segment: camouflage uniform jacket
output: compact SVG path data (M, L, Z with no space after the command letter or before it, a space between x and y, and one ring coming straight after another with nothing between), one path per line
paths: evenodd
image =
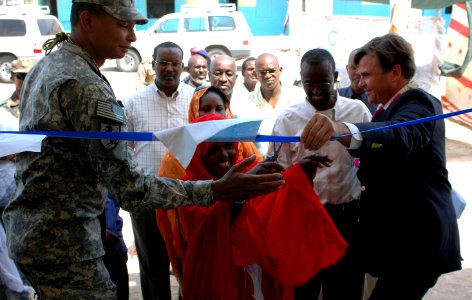
M23 152L17 156L17 180L18 188L15 196L4 212L10 256L21 264L56 264L89 260L104 255L100 234L100 225L97 216L101 214L105 205L104 187L114 195L122 208L131 211L156 208L169 208L181 205L195 204L209 206L213 203L210 181L185 182L152 176L145 176L128 155L126 141L114 141L59 138L45 138L42 143L41 153ZM127 131L126 122L122 108L116 100L111 87L90 57L84 50L73 44L64 43L59 49L37 63L24 83L21 96L20 130L77 131Z

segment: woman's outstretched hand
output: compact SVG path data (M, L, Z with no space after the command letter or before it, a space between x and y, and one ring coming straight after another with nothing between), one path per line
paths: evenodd
M310 182L312 182L316 175L317 168L322 167L330 167L332 162L332 160L326 155L322 155L319 153L315 153L304 157L299 162L301 166L304 171L306 176Z

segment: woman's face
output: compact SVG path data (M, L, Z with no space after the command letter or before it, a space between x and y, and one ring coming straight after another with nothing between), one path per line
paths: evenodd
M202 161L209 173L217 178L223 177L228 171L231 167L236 158L236 150L233 142L228 142L224 143L213 143L209 148L207 153L202 156Z
M220 95L215 92L211 91L202 96L200 99L199 110L199 115L200 117L205 115L212 114L218 114L224 116L226 116L226 111L224 99L222 99Z

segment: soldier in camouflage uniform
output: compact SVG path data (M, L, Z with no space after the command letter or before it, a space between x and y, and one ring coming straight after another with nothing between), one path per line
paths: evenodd
M99 216L104 208L106 189L115 196L122 208L131 211L196 204L206 206L212 205L215 199L229 201L240 200L277 190L283 183L282 176L276 172L259 175L241 173L255 159L249 159L229 171L220 181L184 182L143 174L128 157L126 142L122 141L52 138L43 139L41 153L25 152L17 155L17 189L15 197L6 208L4 214L10 256L21 266L41 299L116 299L116 289L109 276L101 258L104 254L100 233ZM51 49L59 40L63 42L61 47L36 63L25 80L21 95L20 130L73 131L126 131L126 121L123 111L108 82L99 69L107 59L122 58L136 38L134 24L145 24L148 20L135 9L132 0L75 0L72 5L71 20L72 28L71 35L61 34L45 48ZM265 167L280 170L276 164Z
M35 61L28 59L20 58L11 62L12 66L10 70L11 74L11 79L15 86L15 90L11 96L0 105L1 108L5 108L9 112L16 118L19 118L19 114L20 94L23 82L28 72L32 67Z

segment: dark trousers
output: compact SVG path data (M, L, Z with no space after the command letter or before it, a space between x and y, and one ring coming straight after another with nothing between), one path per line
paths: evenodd
M349 245L345 256L338 261L335 265L322 270L314 277L308 281L305 285L295 288L295 300L317 300L321 289L323 294L323 300L361 300L363 291L364 279L364 273L361 267L357 252L359 216L359 205L358 201L354 201L347 204L335 205L325 204L325 208L339 231Z
M140 270L140 278L142 294L144 300L171 300L170 277L169 268L170 264L164 240L157 226L155 210L149 210L144 212L130 214L138 257Z
M102 258L105 265L109 273L112 282L116 285L117 289L117 300L129 300L129 278L127 266L127 252L123 252L120 242L118 238L108 238L105 242L105 254Z
M129 300L129 278L127 266L127 259L128 261L127 253L122 247L119 237L112 232L106 229L106 215L104 210L103 212L99 217L101 228L101 237L105 252L105 255L101 258L108 272L111 280L116 285L116 300Z
M424 279L424 276L419 275L415 276L411 276L408 272L406 269L405 272L400 274L393 274L389 276L380 276L377 280L375 287L368 300L395 300L399 299L406 300L421 300L428 290L436 284L438 277L428 279Z

